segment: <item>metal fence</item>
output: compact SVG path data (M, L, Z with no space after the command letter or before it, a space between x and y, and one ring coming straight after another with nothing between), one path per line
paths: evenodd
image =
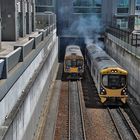
M136 47L140 47L140 33L134 33L128 30L123 30L118 28L112 27L108 27L110 28L107 28L106 32L111 34L116 37L129 44L132 46Z

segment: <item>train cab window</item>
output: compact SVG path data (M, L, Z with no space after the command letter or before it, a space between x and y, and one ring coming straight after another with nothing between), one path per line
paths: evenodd
M109 86L110 88L114 88L118 89L124 87L126 84L126 75L109 75Z
M77 61L73 60L71 62L71 67L76 67L76 62Z
M112 74L108 76L109 81L108 86L110 88L119 88L120 86L120 76L118 75L112 75Z
M107 88L114 89L118 89L124 87L126 84L126 75L119 75L115 74L111 74L109 75L103 75L102 77L102 81L103 85Z
M126 75L121 75L111 74L109 75L103 75L102 80L103 85L107 88L116 89L118 89L124 87L126 84Z
M66 60L66 62L65 62L68 67L71 67L71 60Z
M83 61L81 60L77 60L77 65L78 67L83 65Z
M126 75L121 75L120 78L120 84L122 87L126 85Z
M106 87L108 86L108 75L103 75L102 80L103 85Z

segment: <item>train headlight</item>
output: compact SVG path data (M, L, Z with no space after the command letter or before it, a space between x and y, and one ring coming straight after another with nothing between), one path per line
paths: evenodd
M121 91L121 95L127 95L126 90L126 88L125 88Z
M103 88L101 88L100 93L102 95L106 95L106 90Z
M117 73L119 71L115 69L116 70L111 70L112 73Z
M70 68L67 66L66 67L66 71L69 71Z

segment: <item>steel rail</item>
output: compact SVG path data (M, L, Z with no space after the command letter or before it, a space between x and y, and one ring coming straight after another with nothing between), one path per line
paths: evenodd
M84 140L86 140L86 135L85 131L86 133L85 128L84 118L83 113L84 115L83 110L81 98L82 94L81 96L81 89L80 82L82 81L77 81L78 90L79 100L80 107L81 119L83 132L83 136Z
M83 111L82 107L81 94L81 88L78 81L75 82L76 86L77 94L76 96L78 96L78 101L79 99L78 103L79 107L78 107L80 111L80 115L79 117L80 119L81 125L80 128L81 126L82 135L83 136L81 136L83 140L86 140L85 126L84 121ZM71 135L72 126L71 122L72 124L71 119L71 99L70 95L71 97L70 88L71 81L69 81L69 87L68 85L69 89L68 87L69 95L69 138L67 139L72 140Z
M120 140L124 140L117 126L114 118L109 107L107 107L107 110L113 123L113 125L114 125L120 139Z
M131 127L131 125L125 115L122 109L120 107L116 110L119 112L123 119L125 124L128 126L129 130L133 136L135 140L136 138L136 140L140 139L135 133L134 129Z
M139 140L139 138L136 134L135 136L135 133L133 129L129 123L127 119L122 111L123 110L119 107L120 108L115 109L121 118L124 124L127 128L129 132L129 133L133 138L133 140ZM112 114L111 110L108 106L107 109L111 118L112 121L117 131L118 135L120 139L120 140L124 140L126 139L122 137L124 136L121 135L123 135L120 131L116 122L115 118Z

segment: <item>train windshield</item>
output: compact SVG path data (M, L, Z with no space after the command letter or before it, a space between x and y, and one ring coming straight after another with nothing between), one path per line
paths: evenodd
M115 74L111 74L109 75L103 75L102 77L102 81L103 85L107 88L114 89L118 89L124 87L126 84L126 75L119 75Z
M77 60L77 65L78 67L83 65L83 60Z
M65 62L66 66L71 67L78 67L83 65L83 60L66 60Z
M68 67L71 67L71 60L66 60L66 62L65 62Z
M71 67L76 67L76 60L72 60L71 63Z

